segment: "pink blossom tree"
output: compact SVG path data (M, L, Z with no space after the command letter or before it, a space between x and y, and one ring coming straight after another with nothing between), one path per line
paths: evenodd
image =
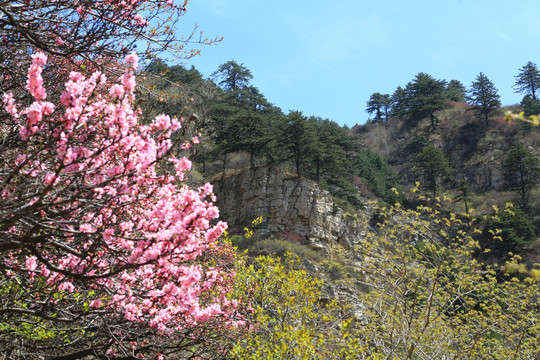
M223 342L216 340L242 325L237 302L226 297L234 273L228 270L234 260L233 252L217 242L227 225L219 221L210 183L193 190L183 183L191 165L188 159L175 157L171 150L176 146L187 148L192 143L184 139L172 140L173 133L182 127L182 121L161 114L146 126L140 124L140 110L134 108L135 72L139 58L133 53L126 57L127 70L118 83L109 83L104 73L96 72L87 77L72 71L59 99L49 101L42 76L48 57L39 51L32 56L26 87L34 101L28 106L20 106L11 94L4 94L4 108L17 127L20 140L14 145L0 147L0 326L0 352L13 359L40 356L56 359L78 359L90 356L101 359L131 359L172 355L202 356L204 352L223 355Z
M195 35L195 30L184 36L174 32L187 9L187 0L15 0L11 1L0 1L0 69L0 91L4 92L24 88L28 56L28 52L41 51L49 55L48 67L55 70L47 72L57 79L64 72L69 75L70 67L77 69L82 64L88 69L98 68L103 72L118 74L116 65L118 59L135 50L144 59L152 58L164 51L179 58L189 58L199 53L191 44L212 44L221 39L204 37L202 33ZM22 94L15 93L16 98Z

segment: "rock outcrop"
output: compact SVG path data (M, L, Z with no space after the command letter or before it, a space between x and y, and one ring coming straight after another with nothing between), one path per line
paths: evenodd
M328 251L335 243L347 248L351 248L362 239L360 226L356 224L354 218L335 205L330 193L313 181L300 178L281 169L273 167L260 167L256 170L244 169L231 172L223 176L218 176L212 181L222 217L229 224L229 228L233 229L238 228L242 229L259 216L263 216L263 223L257 227L258 234L275 235L298 239L314 248Z

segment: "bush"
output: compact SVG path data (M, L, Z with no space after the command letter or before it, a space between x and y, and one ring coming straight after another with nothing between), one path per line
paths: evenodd
M536 230L533 224L529 220L526 213L510 204L503 211L497 214L497 213L487 222L486 226L485 233L496 235L489 244L489 248L496 254L506 254L510 252L518 252L534 241Z
M262 256L274 255L282 259L287 253L291 253L299 257L299 258L315 262L319 262L322 261L322 255L306 246L298 243L276 238L270 238L255 242L254 245L249 248L249 254L253 256L263 255Z

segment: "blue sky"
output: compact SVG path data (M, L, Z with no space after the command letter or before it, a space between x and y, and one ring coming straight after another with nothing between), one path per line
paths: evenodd
M519 69L529 61L540 64L540 30L538 19L540 12L540 0L408 0L336 0L332 2L316 0L191 0L177 32L186 34L195 23L208 37L223 36L225 40L216 47L201 46L201 55L188 61L187 66L192 64L207 77L221 64L232 59L243 64L255 75L252 83L273 103L286 113L290 110L301 110L306 115L313 115L331 119L342 125L351 126L365 122L369 116L365 112L366 102L373 92L393 93L397 86L405 86L418 72L425 72L438 79L458 80L468 87L481 71L493 82L499 91L503 105L519 103L522 96L514 93L512 87Z

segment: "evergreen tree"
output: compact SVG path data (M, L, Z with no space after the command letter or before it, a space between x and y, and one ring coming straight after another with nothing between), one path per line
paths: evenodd
M236 61L232 60L220 65L216 71L212 74L212 78L222 87L224 91L229 92L233 92L248 86L253 77L251 71L241 64L238 64Z
M377 92L371 95L369 100L367 101L367 105L366 112L371 115L375 114L373 122L382 121L382 110L381 112L382 104L382 94L381 94Z
M467 98L471 106L471 109L479 116L484 117L486 126L487 126L490 115L491 115L501 107L500 98L494 85L483 73L480 73L472 83Z
M531 95L527 94L522 100L521 103L524 113L525 116L537 115L540 114L540 100L534 100Z
M384 115L384 121L388 121L388 117L391 104L391 98L389 94L382 94L377 92L377 93L372 94L367 104L366 112L370 114L375 114L374 122L383 122L383 113Z
M529 61L526 65L521 68L519 73L516 77L516 82L514 86L515 92L527 95L531 95L533 100L536 100L536 93L540 86L540 72L538 69L537 65Z
M490 248L495 251L496 255L502 256L506 255L510 252L514 253L521 250L526 246L534 241L535 235L535 230L534 225L530 222L526 213L518 208L507 207L505 210L498 213L487 224L486 228L496 233L499 229L501 232L501 241L495 241L490 244Z
M466 92L466 88L465 87L460 81L456 80L451 80L447 85L445 91L445 97L448 101L463 102L465 101Z
M473 193L471 188L467 183L463 184L458 188L459 192L458 196L456 196L455 201L463 201L464 203L465 210L465 214L469 214L469 211L468 202Z
M540 163L537 157L519 143L516 143L509 151L502 165L504 178L509 187L517 191L521 197L523 210L527 211L527 199L530 189L539 181L540 171Z
M440 178L445 177L451 174L452 170L446 157L443 152L431 144L429 144L423 149L421 153L416 156L414 164L421 169L421 172L424 176L424 180L426 183L426 188L432 191L434 197L436 196L437 184L437 180Z
M282 121L278 138L278 142L283 150L282 155L282 160L292 160L294 164L297 174L300 178L303 174L303 170L308 158L312 153L316 145L316 135L314 125L307 121L307 117L300 111L291 111Z
M337 185L343 185L342 179L349 178L350 174L350 169L346 157L346 152L354 148L351 138L336 122L326 119L322 119L318 117L310 117L308 120L312 125L315 130L316 138L310 157L310 167L317 182L321 182L321 177L325 178L326 182Z
M423 73L418 73L414 80L407 84L405 91L408 98L408 104L409 106L406 112L410 122L415 125L421 120L429 117L431 124L432 131L435 129L435 123L437 119L435 113L443 109L445 105L445 98L444 94L446 86L445 81L435 79L430 75Z
M358 176L362 177L371 191L383 200L390 204L394 204L403 200L404 199L393 190L399 187L399 180L397 175L388 164L387 159L380 155L372 151L368 148L357 152L354 159L354 165Z
M166 62L159 58L154 59L146 66L145 71L148 74L157 75L173 83L190 84L203 82L203 77L201 73L192 65L190 69L188 69L181 65L177 65L169 66Z
M391 109L391 116L398 117L396 118L402 119L406 116L409 105L409 98L406 91L400 86L399 85L391 97L392 108Z
M247 151L250 156L250 166L255 169L255 156L262 155L267 153L274 135L272 131L274 122L282 115L280 110L268 102L258 89L249 83L253 77L250 70L234 61L230 61L221 65L212 75L223 89L224 93L220 100L215 102L211 110L211 114L213 121L211 132L213 139L220 148L224 154L240 151Z

